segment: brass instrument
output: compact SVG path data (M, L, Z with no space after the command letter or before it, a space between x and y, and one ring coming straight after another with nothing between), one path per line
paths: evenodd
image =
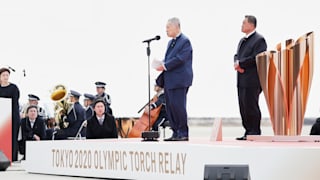
M65 118L72 104L69 101L68 103L67 94L67 89L64 85L60 84L54 87L51 94L51 99L55 102L54 109L54 113L56 124L58 124L59 128L62 129L67 128L68 126L68 122L65 122Z

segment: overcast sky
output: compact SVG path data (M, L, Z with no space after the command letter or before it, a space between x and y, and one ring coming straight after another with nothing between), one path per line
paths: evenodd
M17 84L21 91L20 103L25 103L27 99L27 94L32 93L41 97L41 103L50 107L53 102L50 99L51 89L58 84L64 84L68 88L83 93L96 94L94 81L103 81L107 83L106 90L111 95L113 111L116 117L131 116L141 116L136 112L148 101L148 82L146 45L142 41L160 34L161 40L151 42L151 52L150 61L155 58L162 59L169 39L166 35L165 28L167 20L174 16L180 18L182 31L190 38L194 52L193 62L194 76L194 82L188 93L188 112L190 117L239 117L236 83L236 73L233 68L233 56L240 38L242 37L241 26L244 15L251 14L256 16L258 21L257 31L266 37L268 45L268 50L273 50L277 43L283 42L288 39L295 39L312 30L315 34L315 44L314 75L306 112L306 116L314 117L319 115L320 99L319 73L318 36L320 29L318 18L320 14L315 1L292 1L288 2L272 0L265 1L247 0L238 1L234 0L216 1L209 0L189 1L182 1L164 0L160 1L142 0L86 1L82 0L54 0L50 1L38 0L18 0L0 1L0 64L12 66L17 72L11 74L11 81ZM262 93L260 102L263 117L270 117ZM151 86L159 73L151 68ZM22 72L25 68L26 76ZM151 95L155 94L151 88Z

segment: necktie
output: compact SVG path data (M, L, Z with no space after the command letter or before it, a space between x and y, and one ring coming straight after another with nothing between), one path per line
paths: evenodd
M176 39L172 39L170 46L171 48L175 48L174 47L176 43Z
M99 124L102 125L103 123L103 119L99 119Z

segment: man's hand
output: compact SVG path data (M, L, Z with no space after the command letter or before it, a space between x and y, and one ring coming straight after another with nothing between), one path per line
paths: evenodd
M162 65L163 66L159 66L155 69L158 71L163 71L164 70L164 66Z
M40 137L38 135L34 134L33 138L37 141L40 141Z
M239 60L236 60L234 64L234 69L240 73L244 73L244 69L240 67L239 62Z
M148 104L145 108L145 113L148 114L149 114L149 106Z

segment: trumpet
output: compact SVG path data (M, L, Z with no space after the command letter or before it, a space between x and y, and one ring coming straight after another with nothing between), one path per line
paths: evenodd
M51 99L55 102L54 109L54 114L56 123L60 129L64 129L68 127L68 122L65 121L65 118L72 105L69 101L68 103L67 92L67 87L61 84L59 84L55 86L54 87L51 94Z

